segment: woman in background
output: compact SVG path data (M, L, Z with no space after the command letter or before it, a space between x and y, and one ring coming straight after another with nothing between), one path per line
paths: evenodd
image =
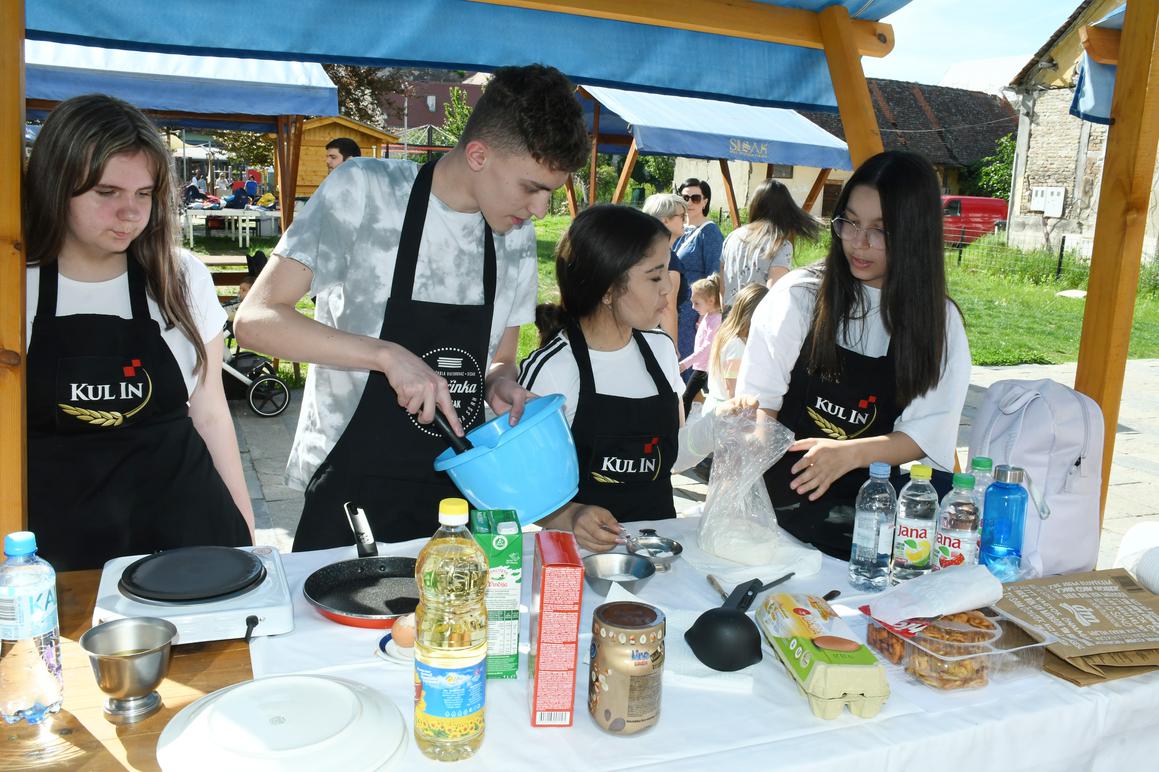
M690 283L685 279L683 263L673 250L670 256L668 275L672 286L672 291L668 297L668 303L659 326L669 335L675 346L678 339L679 316L682 307L691 305L691 292ZM671 248L683 234L687 206L681 196L674 194L652 194L645 201L641 210L661 221L669 231Z
M687 204L685 231L673 246L684 267L684 278L690 285L719 271L724 237L718 225L708 217L711 204L711 188L707 182L696 178L689 178L677 185L677 192ZM678 323L678 343L679 358L683 359L693 353L697 315L690 305L685 309L681 308Z

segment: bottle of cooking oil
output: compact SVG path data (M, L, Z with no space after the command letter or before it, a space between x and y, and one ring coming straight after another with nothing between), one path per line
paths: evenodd
M464 499L451 498L440 501L439 514L440 527L419 555L415 572L421 598L416 613L414 734L419 748L427 757L441 761L455 761L471 757L483 743L487 637L487 617L485 597L489 573L488 559L467 528L469 506Z

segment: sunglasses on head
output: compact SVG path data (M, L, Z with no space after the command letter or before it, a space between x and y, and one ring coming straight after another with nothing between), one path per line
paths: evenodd
M682 198L687 202L694 203L699 203L703 200L703 196L700 194L682 194Z

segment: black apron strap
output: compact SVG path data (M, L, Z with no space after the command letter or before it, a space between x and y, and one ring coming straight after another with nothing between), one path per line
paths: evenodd
M575 321L569 319L567 327L568 340L579 371L580 381L580 395L595 394L594 376L588 347L581 328Z
M428 203L432 188L433 176L436 161L429 161L420 168L409 197L398 248L390 295L412 299L422 234L424 229ZM497 260L492 229L484 220L484 305L491 306L494 302L497 284Z
M53 260L40 266L38 292L37 317L53 318L57 315L59 273L57 261ZM147 300L147 287L143 269L133 256L127 256L126 260L132 318L138 321L144 321L150 319Z
M663 395L666 390L671 390L671 385L661 369L655 356L643 333L639 330L633 330L633 336L644 360L647 370L653 379L658 395Z
M144 321L150 319L147 300L147 287L144 270L138 262L132 255L127 255L127 268L130 300L133 319L137 321Z
M54 260L40 265L39 276L38 299L36 316L46 318L55 317L58 297L58 263Z

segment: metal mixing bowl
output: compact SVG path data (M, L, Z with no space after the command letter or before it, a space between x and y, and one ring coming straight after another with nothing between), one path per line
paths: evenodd
M168 672L172 644L177 636L177 628L169 621L152 617L122 618L97 625L81 636L79 644L87 652L100 689L106 694L105 715L110 722L117 724L133 723L155 713L161 706L161 700L155 689Z
M672 563L680 557L683 549L680 543L672 539L656 535L655 531L651 529L642 529L640 536L633 540L628 541L627 546L629 553L643 557L651 561L659 572L668 571Z
M621 553L604 553L590 555L584 558L585 579L590 587L600 595L607 595L614 581L630 592L635 592L642 588L655 573L656 569L650 560L639 556ZM633 579L612 579L608 577L631 575Z

